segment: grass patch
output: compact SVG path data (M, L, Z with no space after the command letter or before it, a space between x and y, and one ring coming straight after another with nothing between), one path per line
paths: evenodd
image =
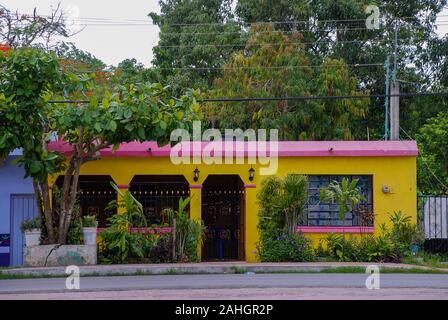
M399 267L395 268L387 267L380 267L380 273L387 274L448 274L448 271L439 270L435 269L424 269L416 267L414 268L403 268ZM322 269L319 273L365 273L366 268L362 267L337 267L335 268L330 268Z
M329 273L365 273L366 268L361 266L340 266L342 267L329 268L325 268L319 271L309 270L274 271L256 272L256 274L293 274L302 273L306 274ZM178 275L187 274L192 275L207 274L203 272L192 273L190 272L186 273L175 269L176 268L170 268L165 272L159 273L155 273L150 270L147 271L139 270L133 273L113 272L104 274L96 272L82 274L81 277L96 277L119 276L140 276L163 275ZM380 273L385 274L448 274L448 271L431 268L425 269L416 267L412 268L405 268L399 267L395 268L387 267L380 267ZM0 280L30 279L49 278L64 278L68 276L64 274L60 275L30 274L9 274L5 273L0 270ZM233 266L228 274L245 274L248 270L243 267L239 267Z

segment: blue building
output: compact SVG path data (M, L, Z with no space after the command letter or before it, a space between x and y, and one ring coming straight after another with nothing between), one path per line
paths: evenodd
M19 151L15 151L5 160L0 162L0 266L13 266L22 264L23 256L23 243L24 245L23 235L20 229L21 223L24 219L28 219L37 215L37 209L34 197L34 192L31 178L24 179L25 172L22 167L17 166L13 162L22 153Z

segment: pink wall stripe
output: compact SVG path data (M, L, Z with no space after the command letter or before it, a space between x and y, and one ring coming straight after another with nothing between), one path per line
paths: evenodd
M321 226L303 226L297 228L297 232L310 233L360 233L358 234L367 233L374 233L374 227L341 227Z
M269 156L277 155L281 157L400 157L404 156L415 157L418 155L418 149L415 141L280 141L278 144L278 150L270 150L269 142L266 145L266 155ZM114 152L111 147L101 151L101 155L105 157L169 157L171 152L171 145L167 145L160 147L153 141L146 142L135 142L123 143L118 150ZM237 156L236 142L227 144L223 142L206 142L197 142L199 148L203 148L211 143L214 150L221 150L224 155L226 153L227 147L231 148L228 153ZM62 140L50 142L49 149L53 151L57 151L66 154L70 154L72 150L72 146ZM243 146L244 151L238 152L238 156L247 156L250 152L247 150L257 150L255 142L241 142L238 144ZM194 154L200 155L201 149L197 150L193 148L194 144L190 142L181 143L190 149L186 154L190 156ZM251 155L255 154L251 151Z
M189 185L189 188L192 189L201 189L204 187L201 185Z
M256 188L256 184L244 184L244 188Z

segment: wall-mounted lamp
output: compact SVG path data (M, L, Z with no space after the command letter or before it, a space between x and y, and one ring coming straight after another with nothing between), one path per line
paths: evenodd
M196 167L194 171L193 170L194 176L194 181L197 182L199 178L199 174L200 172L198 168Z
M249 181L253 181L254 179L255 170L254 170L252 166L251 167L249 170Z

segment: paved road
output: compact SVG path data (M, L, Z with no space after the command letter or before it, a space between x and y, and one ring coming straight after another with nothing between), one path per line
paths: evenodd
M364 286L367 275L362 274L223 274L221 275L161 275L139 276L101 277L89 277L81 278L79 291L65 290L65 278L30 279L10 280L0 280L0 299L13 299L17 298L36 299L127 299L185 299L189 298L208 299L246 299L250 298L265 299L324 299L328 298L357 299L393 299L397 298L420 299L448 299L448 274L382 274L380 280L381 290L369 290Z

